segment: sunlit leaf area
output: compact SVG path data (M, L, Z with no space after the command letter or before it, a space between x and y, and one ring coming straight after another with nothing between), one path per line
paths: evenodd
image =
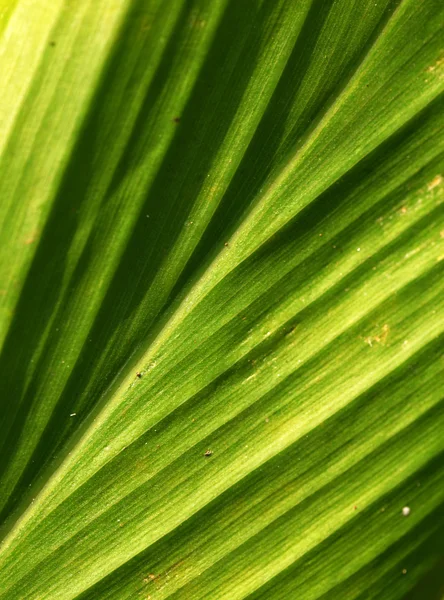
M0 0L0 600L444 600L444 3L440 0Z

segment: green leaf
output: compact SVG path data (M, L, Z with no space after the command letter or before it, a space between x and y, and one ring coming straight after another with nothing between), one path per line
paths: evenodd
M0 137L1 256L0 261L0 514L0 599L314 599L414 598L439 598L444 544L443 262L444 254L444 55L442 49L444 5L436 0L285 0L246 2L231 0L3 0L0 4L2 94Z

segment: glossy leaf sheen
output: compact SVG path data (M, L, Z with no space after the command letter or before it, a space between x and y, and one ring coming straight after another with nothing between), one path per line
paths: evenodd
M248 2L229 0L19 0L0 3L2 93L0 135L0 232L3 250L0 261L0 514L0 599L323 599L403 598L422 578L444 556L444 414L442 365L444 224L443 3L436 0L284 0Z

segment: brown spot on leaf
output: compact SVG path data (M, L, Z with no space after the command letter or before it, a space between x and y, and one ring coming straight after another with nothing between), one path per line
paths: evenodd
M387 339L389 335L390 329L388 324L384 324L382 328L381 332L376 335L370 336L365 337L364 340L368 345L372 347L374 343L376 343L384 346L386 343Z
M194 17L191 22L191 26L196 29L200 29L204 28L206 24L206 20L203 19L199 17Z
M437 59L435 63L427 68L426 71L430 73L434 73L435 71L439 71L438 72L444 68L444 55Z
M443 178L442 175L438 174L439 175L436 175L428 185L427 187L428 191L430 191L437 187L443 182Z
M35 242L35 238L36 237L33 236L29 237L29 238L25 240L25 245L29 245Z

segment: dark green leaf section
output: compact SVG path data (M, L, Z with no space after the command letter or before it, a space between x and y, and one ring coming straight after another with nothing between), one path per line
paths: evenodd
M5 521L0 557L0 599L55 599L323 599L402 598L443 556L444 508L443 286L444 170L442 29L444 10L440 2L321 0L246 3L223 0L100 2L108 35L101 35L98 4L83 0L76 4L55 3L47 22L42 7L34 33L40 45L54 39L22 75L27 88L2 141L1 192L7 198L0 223L8 251L0 270L9 291L1 295L1 403L0 503Z
M198 222L203 229L218 204L207 201L207 173L211 163L200 157L216 157L241 123L245 131L242 149L249 140L275 86L303 20L308 3L298 3L284 21L281 17L288 1L257 8L256 20L248 7L232 3L225 13L213 3L196 2L194 7L184 3L175 20L164 8L146 16L139 2L129 11L124 29L114 49L101 83L58 189L2 353L2 372L11 374L1 382L3 393L13 393L18 401L8 406L3 435L4 496L11 492L19 473L28 463L28 471L16 493L18 497L35 473L32 461L42 464L77 425L65 416L74 413L82 420L131 355L148 336L148 331L200 235L191 225L194 198L203 185L203 213ZM190 249L168 259L179 236L184 234ZM219 164L213 177L229 177L235 171L235 163L221 173ZM153 44L159 56L145 73L147 56L151 57ZM259 85L263 98L251 112L249 97L257 98ZM275 68L264 83L262 75L271 59ZM169 42L159 47L157 42L162 26ZM227 54L226 49L233 34L241 41ZM30 365L20 379L14 375L24 364ZM270 29L278 36L279 49L270 38ZM140 33L144 17L149 18L145 35ZM25 418L30 413L35 415L32 426ZM219 114L225 114L225 120L216 127ZM211 30L222 19L216 35ZM51 417L59 423L56 427L48 421ZM131 86L138 85L135 99ZM262 58L260 70L253 66ZM180 127L173 119L180 114ZM15 461L6 463L13 453ZM204 122L197 116L207 114Z
M438 546L439 557L434 562L434 566L426 572L424 576L420 579L413 589L410 590L403 600L418 600L421 598L427 597L431 600L442 600L444 593L444 584L442 576L443 560L441 551L439 551L439 544ZM423 552L421 555L417 555L418 560L418 564L423 561L428 549L423 547Z
M195 20L206 3L196 3L196 7L170 2L171 12L154 3L143 10L142 2L131 4L111 54L106 60L97 90L81 128L70 147L70 160L47 203L50 207L43 230L39 232L37 248L2 351L2 371L10 375L2 381L2 392L15 394L16 402L7 406L7 415L3 427L4 448L2 455L4 473L2 495L4 503L43 435L46 459L53 455L55 439L65 439L77 425L71 421L48 431L48 420L52 414L66 415L66 397L62 394L66 386L69 399L68 415L78 411L82 405L79 400L72 402L90 380L92 356L99 360L103 353L104 338L90 332L109 283L105 275L112 277L145 200L150 171L144 173L141 181L140 168L133 174L138 186L137 194L127 187L118 193L119 183L127 174L130 148L140 151L163 130L162 138L145 158L154 173L177 130L173 117L187 99L213 34L221 12L215 9L207 28L195 27ZM23 134L17 125L15 135L9 142L5 170L14 176L13 162ZM36 171L43 169L37 160L17 186L17 196L23 196L23 190L32 186ZM182 70L188 77L167 91L174 96L165 104L165 87L169 76L175 81ZM60 105L61 101L56 95L43 117L54 121L53 104ZM33 113L25 104L22 128L26 130ZM109 384L109 371L102 371L98 381L102 389ZM69 21L61 18L62 31L53 33L56 39L62 38ZM112 336L115 326L109 314L105 321L108 334ZM34 413L32 427L27 429L26 416ZM11 222L18 217L12 209L6 216ZM42 453L37 449L36 459L40 465ZM178 54L177 48L184 45L188 50ZM73 18L81 7L70 9ZM41 76L37 79L36 87L41 87ZM23 372L19 379L14 374L19 370ZM46 127L40 135L49 136ZM122 281L122 292L129 291ZM23 166L19 163L15 169L20 172ZM12 454L15 462L6 463ZM146 239L151 230L142 233ZM163 107L163 117L159 113L159 107ZM140 121L146 125L140 131ZM109 238L113 226L115 234Z

